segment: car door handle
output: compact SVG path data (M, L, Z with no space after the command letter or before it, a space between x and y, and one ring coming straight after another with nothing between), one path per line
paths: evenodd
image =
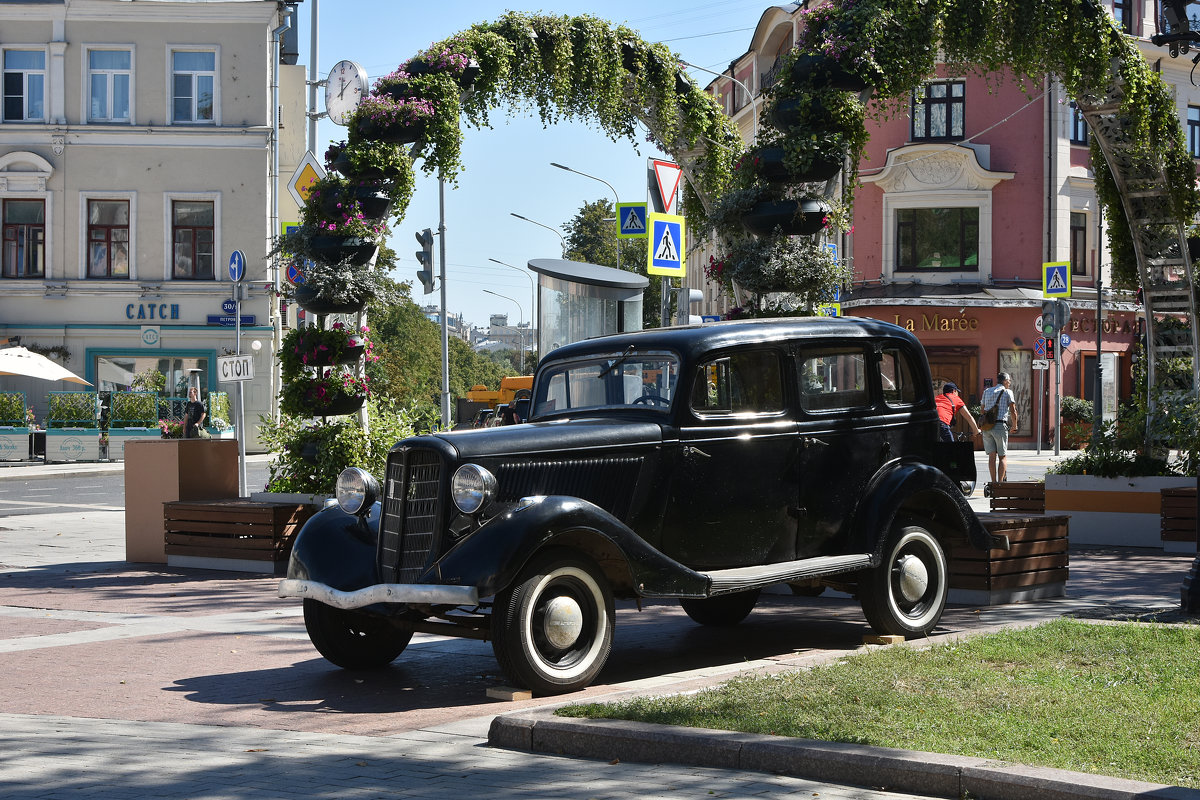
M800 438L800 443L807 446L816 445L825 447L829 446L828 443L818 438L810 436L805 436Z
M689 456L698 455L707 458L711 458L711 455L706 453L698 448L691 446L683 446L683 452L685 456Z

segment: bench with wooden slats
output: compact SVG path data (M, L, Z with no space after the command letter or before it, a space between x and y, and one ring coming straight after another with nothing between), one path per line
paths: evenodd
M990 494L990 511L998 513L1023 514L1043 514L1045 510L1045 483L1041 481L1012 481L1010 482L993 482L987 484Z
M1069 576L1069 516L1025 515L983 513L978 516L989 532L1009 537L1010 549L982 551L969 547L965 543L952 545L948 553L951 590L987 593L996 603L1020 599L1022 591L1033 597L1031 590L1041 587L1044 591L1036 596L1060 596L1065 593L1065 584Z
M1169 541L1197 543L1197 500L1195 488L1172 488L1161 490L1161 537L1163 541Z
M303 524L317 510L312 506L301 504L262 502L243 499L226 499L205 501L178 501L164 503L165 553L170 555L200 558L287 562L295 535Z

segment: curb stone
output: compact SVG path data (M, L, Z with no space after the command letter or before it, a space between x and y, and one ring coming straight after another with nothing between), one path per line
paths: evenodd
M1200 790L977 758L879 747L625 721L557 718L551 710L496 716L489 727L489 745L512 750L608 760L702 766L763 772L938 797L988 800L1200 800Z

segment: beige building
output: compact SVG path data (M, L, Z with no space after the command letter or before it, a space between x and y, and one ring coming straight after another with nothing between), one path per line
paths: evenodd
M0 258L0 340L18 336L22 345L47 350L102 391L127 389L133 374L155 366L168 377L167 392L183 397L188 369L199 369L204 391L235 391L234 383L218 383L215 358L236 349L230 265L233 250L245 253L241 350L254 353L254 380L244 384L248 450L259 449L253 421L275 409L274 346L280 335L279 303L272 289L279 278L264 258L281 222L296 221L298 207L285 186L305 153L305 74L296 62L295 34L281 29L296 4L262 0L192 0L188 2L101 0L6 2L0 3L0 63L4 88L0 118L0 217L4 229ZM0 376L0 389L24 390L40 420L45 415L48 391L78 387ZM274 135L273 104L279 108L278 139Z

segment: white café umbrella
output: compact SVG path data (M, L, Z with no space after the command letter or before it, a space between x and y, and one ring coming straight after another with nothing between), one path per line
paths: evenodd
M22 347L0 348L0 375L16 375L32 377L50 381L61 380L91 386L92 384L48 358Z

